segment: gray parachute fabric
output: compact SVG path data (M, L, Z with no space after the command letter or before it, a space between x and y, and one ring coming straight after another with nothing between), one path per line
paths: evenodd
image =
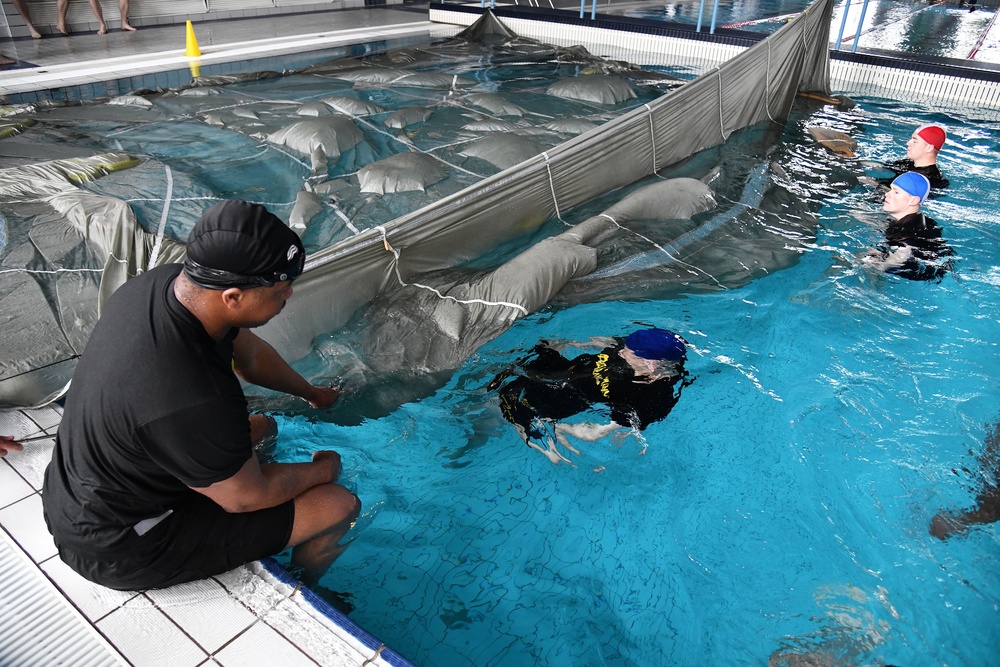
M358 173L361 192L380 194L417 191L424 191L427 186L442 179L444 174L436 160L428 155L420 153L400 153L362 168Z
M402 129L409 126L426 121L431 115L433 110L427 107L419 106L413 106L398 110L390 115L383 123L388 127L398 129Z
M484 343L490 340L516 320L539 309L551 300L568 281L593 271L597 261L595 250L585 244L580 229L575 228L560 235L543 240L493 271L467 276L468 280L429 276L426 281L387 293L367 310L364 330L373 334L362 339L363 357L371 370L377 373L417 372L428 373L454 369Z
M828 35L834 0L818 0L774 34L719 67L675 89L642 108L629 112L425 207L312 255L285 312L262 329L262 335L292 359L307 355L314 336L334 330L387 287L477 257L496 246L537 230L542 224L586 200L634 183L705 149L722 144L733 132L766 121L783 124L799 91L829 92ZM497 21L487 13L477 31ZM334 288L349 280L353 288L348 292ZM511 32L493 27L484 28L511 37Z
M350 119L338 116L333 116L306 120L287 126L266 136L268 142L286 146L297 152L311 157L314 171L325 167L327 160L336 160L342 152L354 147L364 139L364 135Z
M583 75L552 84L547 90L548 94L558 97L589 102L604 105L613 105L636 97L635 93L627 83L618 77L610 75L595 75Z
M495 93L476 93L466 96L466 101L474 106L479 107L494 115L523 116L525 112L523 108L506 100L501 96Z
M498 20L491 12L487 12L478 20L458 34L457 37L473 42L486 43L493 41L507 41L519 38L519 36Z
M185 90L140 94L121 102L41 109L38 124L23 115L0 122L0 160L4 166L1 182L0 292L6 331L14 332L0 362L0 403L33 406L61 392L105 297L127 278L183 254L179 243L204 207L224 196L257 197L299 230L311 251L305 272L283 314L260 331L288 359L306 357L320 337L356 320L370 335L356 348L377 357L392 347L391 327L413 319L397 336L428 332L403 358L428 371L454 368L479 345L554 298L569 303L601 298L608 285L646 271L675 271L678 285L696 275L737 282L795 259L794 245L808 236L808 228L774 212L766 227L777 231L764 241L741 232L751 207L766 208L780 189L770 168L747 181L748 204L712 210L710 191L700 182L654 176L668 166L725 143L730 134L758 124L781 126L799 89L829 93L827 37L833 0L821 0L746 53L658 98L663 88L638 86L663 79L623 64L604 62L578 47L566 49L519 38L488 12L456 40L322 64L283 76L271 73L200 80ZM611 92L611 104L545 95L542 84L529 93L490 88L467 74L470 54L485 54L493 64L575 63L574 85ZM126 156L94 157L95 151L66 139L67 131L88 133L89 144L146 156L140 165ZM462 266L498 247L510 249L492 271L470 271ZM267 95L248 95L238 82L274 79ZM560 119L548 109L585 109L586 119ZM592 198L606 196L599 215L577 214ZM230 173L251 170L256 183L231 186ZM401 69L414 64L436 67L461 62L448 73ZM612 101L634 87L646 104ZM734 269L733 248L750 261ZM373 90L379 109L362 101ZM219 156L239 155L237 168ZM189 160L192 147L207 148ZM584 221L566 230L570 218Z
M537 155L541 152L538 144L530 139L513 132L506 131L492 134L472 142L461 151L462 155L479 158L488 162L501 169L507 169Z
M339 96L332 96L321 99L320 101L335 111L345 115L352 116L361 117L379 114L384 110L381 107L373 103L360 100L355 98Z
M68 385L77 357L82 352L106 299L125 281L145 269L183 257L184 247L176 242L144 233L127 203L83 191L76 185L105 174L136 166L136 159L120 153L83 158L72 158L0 170L0 203L6 215L26 222L9 231L0 276L0 318L5 338L0 350L0 407L23 407L41 405L60 397Z

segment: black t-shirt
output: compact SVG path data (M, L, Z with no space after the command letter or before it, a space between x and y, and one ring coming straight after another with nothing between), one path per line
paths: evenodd
M195 493L189 487L202 488L235 475L252 454L245 396L232 368L234 329L220 342L213 341L197 318L175 298L172 285L181 265L163 265L129 281L111 297L74 372L51 463L46 470L43 494L45 518L59 548L86 554L130 553L142 549L135 524L163 515L171 506Z
M894 249L909 246L912 250L912 255L903 265L887 269L887 272L913 280L938 280L953 266L949 258L954 253L943 238L941 229L933 219L918 212L890 222L885 231L885 243L882 249L886 255Z
M679 385L685 374L652 382L638 382L634 370L618 353L622 348L621 344L604 349L598 354L583 354L569 360L550 347L537 345L532 357L522 362L515 373L501 374L489 386L499 388L503 415L512 423L521 425L530 437L539 438L544 436L533 423L535 418L559 420L581 412L598 403L606 404L610 409L612 419L621 426L633 426L641 430L667 416L679 399Z
M894 173L894 177L888 178L878 179L880 183L888 187L895 178L904 173L912 171L924 175L930 183L932 190L940 190L948 187L950 183L942 174L936 164L918 167L908 158L907 158L883 164L884 168Z

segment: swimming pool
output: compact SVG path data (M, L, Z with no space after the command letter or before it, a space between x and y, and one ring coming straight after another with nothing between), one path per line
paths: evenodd
M946 3L904 2L886 0L852 1L847 9L849 18L844 22L845 1L835 6L830 35L831 43L836 41L843 25L840 49L852 50L863 8L864 17L857 47L865 49L966 59L976 48L975 61L991 63L1000 62L1000 30L990 26L996 7L982 7L973 12L955 2ZM809 4L806 0L764 0L760 2L721 1L718 6L715 28L730 28L768 33L773 32ZM631 17L698 25L701 2L668 2L616 9L612 6L601 8L602 12L620 14ZM702 30L707 32L712 24L713 1L707 0L701 19ZM985 37L977 49L979 36Z
M842 117L812 111L810 122L825 122L860 133L866 157L891 153L919 119L946 121L968 159L944 158L954 190L929 208L959 253L957 273L938 285L906 284L841 266L876 239L877 205L862 187L849 189L834 159L803 140L802 124L790 124L782 159L816 203L824 226L799 264L742 287L655 300L590 304L541 312L486 346L430 398L404 403L387 416L348 427L292 414L282 420L283 457L293 459L320 447L335 447L346 456L346 480L367 505L353 544L324 580L324 588L353 596L353 618L419 664L613 663L696 664L763 661L782 646L820 646L852 661L877 656L903 664L921 664L924 655L955 664L987 664L988 637L996 634L995 525L941 545L926 534L936 508L970 503L977 453L995 413L995 253L990 221L1000 207L988 186L999 128L956 111L911 108L878 100L862 100L862 111ZM540 339L627 333L637 322L668 326L685 335L694 350L689 368L696 379L670 417L634 440L585 448L573 467L557 466L522 445L484 388L491 378ZM927 349L927 338L936 336L944 361Z
M303 415L282 418L282 457L295 461L317 448L334 447L345 457L344 479L366 505L350 546L321 582L324 589L351 596L353 619L420 665L627 664L763 664L810 652L844 663L991 665L998 624L1000 542L996 523L943 542L928 534L929 521L940 508L967 508L989 475L977 464L991 424L999 420L997 335L1000 250L993 225L1000 199L990 185L1000 126L953 109L910 107L879 99L861 99L857 110L847 113L800 107L784 132L782 160L822 221L816 238L796 265L736 288L655 300L611 301L549 309L519 322L472 357L433 396L401 405L386 416L346 427ZM675 329L691 344L688 369L695 378L670 416L635 438L586 446L560 467L522 444L485 385L539 340L625 334L639 324ZM953 183L946 195L927 204L957 254L956 269L939 284L911 282L866 271L852 258L879 239L879 200L870 189L852 182L853 168L806 140L804 124L824 124L855 132L866 160L898 154L913 125L943 121L951 133L941 164Z

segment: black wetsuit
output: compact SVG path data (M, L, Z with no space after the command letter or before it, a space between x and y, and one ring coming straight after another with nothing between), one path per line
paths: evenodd
M618 355L622 344L607 348L596 354L583 354L569 360L553 349L540 344L535 347L532 355L518 363L517 368L498 375L490 384L490 390L499 389L502 413L507 420L522 427L529 438L541 439L545 436L536 420L560 420L588 409L596 403L606 404L610 409L612 419L620 425L644 429L650 424L665 418L677 402L687 377L682 366L680 375L647 383L635 381L637 376L631 366Z
M953 264L949 257L954 253L942 237L941 229L933 219L918 212L890 222L885 232L885 242L880 248L887 256L892 250L905 246L912 248L912 256L901 266L889 268L886 272L912 280L940 280Z
M878 179L879 183L887 187L889 187L895 178L904 173L912 171L924 175L930 183L932 190L940 190L949 187L949 181L944 177L936 164L918 167L914 165L913 161L907 158L892 162L884 163L883 168L894 173L893 177Z

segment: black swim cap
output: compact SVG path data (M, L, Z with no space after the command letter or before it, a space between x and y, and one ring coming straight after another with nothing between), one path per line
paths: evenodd
M678 362L686 359L686 347L681 338L672 332L656 328L637 330L624 339L624 343L636 356L646 359Z
M203 213L189 236L184 267L185 275L194 283L207 289L248 288L273 285L277 282L295 279L301 274L305 260L304 246L297 234L263 206L240 200L228 200L214 205Z

